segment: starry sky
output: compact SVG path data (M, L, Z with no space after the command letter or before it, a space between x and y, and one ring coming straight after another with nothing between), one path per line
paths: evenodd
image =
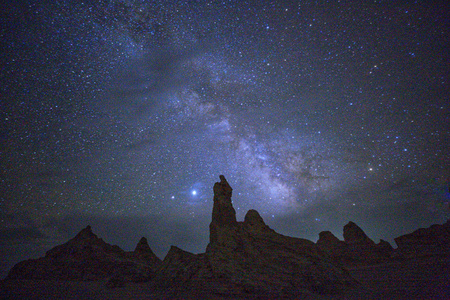
M395 237L432 224L445 222L449 217L450 136L449 119L449 9L447 1L150 1L139 0L33 1L17 0L5 5L1 12L0 203L0 269L2 278L14 263L27 258L41 256L53 246L63 243L89 224L101 238L126 250L133 250L141 236L146 236L155 253L163 259L171 244L194 253L203 252L208 242L213 198L212 187L222 173L233 188L233 203L240 221L249 209L256 209L270 227L282 234L316 240L320 231L329 230L342 239L342 227L350 220L356 222L376 243L381 238L392 242Z

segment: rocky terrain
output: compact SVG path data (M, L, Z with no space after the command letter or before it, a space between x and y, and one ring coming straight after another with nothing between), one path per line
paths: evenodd
M23 261L14 266L0 286L0 298L25 299L81 298L86 299L200 299L246 299L250 298L267 299L277 298L296 299L358 299L366 297L385 298L433 298L450 297L449 259L450 255L450 224L436 225L396 238L397 250L382 239L377 245L352 221L344 226L344 241L339 240L329 231L321 232L317 244L305 239L282 236L267 226L257 211L250 209L241 223L236 220L236 213L232 205L232 189L223 175L214 186L214 203L210 228L210 241L204 254L193 254L173 246L162 262L152 251L144 237L140 240L134 251L128 252L105 242L94 234L89 225L69 241L48 251L45 257Z
M127 252L116 246L111 245L105 242L94 234L90 226L88 226L79 232L75 237L64 244L49 250L43 258L26 260L15 265L8 274L7 279L50 280L63 280L94 281L109 278L111 283L117 282L118 278L122 278L122 281L142 282L149 280L154 272L162 262L151 250L145 238L141 239L133 252Z
M214 205L210 230L210 240L205 253L196 255L185 252L178 248L172 247L153 281L157 288L177 288L198 290L204 289L215 294L225 296L264 295L270 294L277 295L296 295L300 293L307 293L330 294L337 293L357 283L346 270L335 263L330 257L311 241L283 236L270 229L255 210L251 210L246 214L244 222L237 222L234 209L231 202L232 189L222 175L220 181L214 185Z
M368 237L359 226L352 222L345 225L343 231L344 241L340 241L330 231L320 232L317 244L320 248L327 253L336 261L347 267L366 265L374 264L389 261L394 252L394 248L386 241L382 240L377 244Z

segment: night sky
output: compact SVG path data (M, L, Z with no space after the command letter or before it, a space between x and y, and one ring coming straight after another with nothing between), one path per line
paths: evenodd
M0 275L21 259L41 256L52 247L65 242L89 223L99 237L126 250L133 250L141 236L146 236L155 253L163 259L171 244L194 253L203 252L208 242L213 200L212 186L223 173L233 188L233 204L241 222L248 209L256 209L270 227L282 234L316 240L320 231L329 230L342 239L342 227L350 220L358 224L376 243L381 238L391 241L395 237L432 224L445 222L449 217L450 136L449 87L449 9L447 1L91 1L61 1L10 1L1 9L0 206Z

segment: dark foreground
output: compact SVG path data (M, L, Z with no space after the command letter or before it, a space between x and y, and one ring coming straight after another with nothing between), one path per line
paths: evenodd
M299 295L298 299L450 299L450 257L431 257L410 260L357 268L350 270L351 275L361 284L357 287L338 295L316 295L309 292ZM280 295L223 295L213 294L203 291L153 291L151 285L144 283L139 284L129 283L124 288L107 289L104 281L98 282L52 281L10 280L1 282L0 287L0 299L244 299L281 299ZM284 297L288 299L293 297Z

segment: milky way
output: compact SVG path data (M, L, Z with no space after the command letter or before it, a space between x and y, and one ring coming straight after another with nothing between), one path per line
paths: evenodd
M6 258L1 262L5 268L20 259L43 254L50 247L64 241L89 223L101 237L126 249L132 249L140 236L146 235L156 253L163 258L171 243L191 252L202 252L207 244L212 201L212 187L222 173L234 189L233 200L238 219L242 220L247 210L256 208L271 227L281 233L315 240L321 230L330 230L341 237L342 226L350 220L356 222L374 239L389 239L422 226L444 222L449 216L448 179L449 175L448 36L448 8L445 1L424 2L356 1L349 3L317 1L247 1L202 2L160 1L57 1L51 2L15 1L2 11L2 50L1 161L0 236Z

